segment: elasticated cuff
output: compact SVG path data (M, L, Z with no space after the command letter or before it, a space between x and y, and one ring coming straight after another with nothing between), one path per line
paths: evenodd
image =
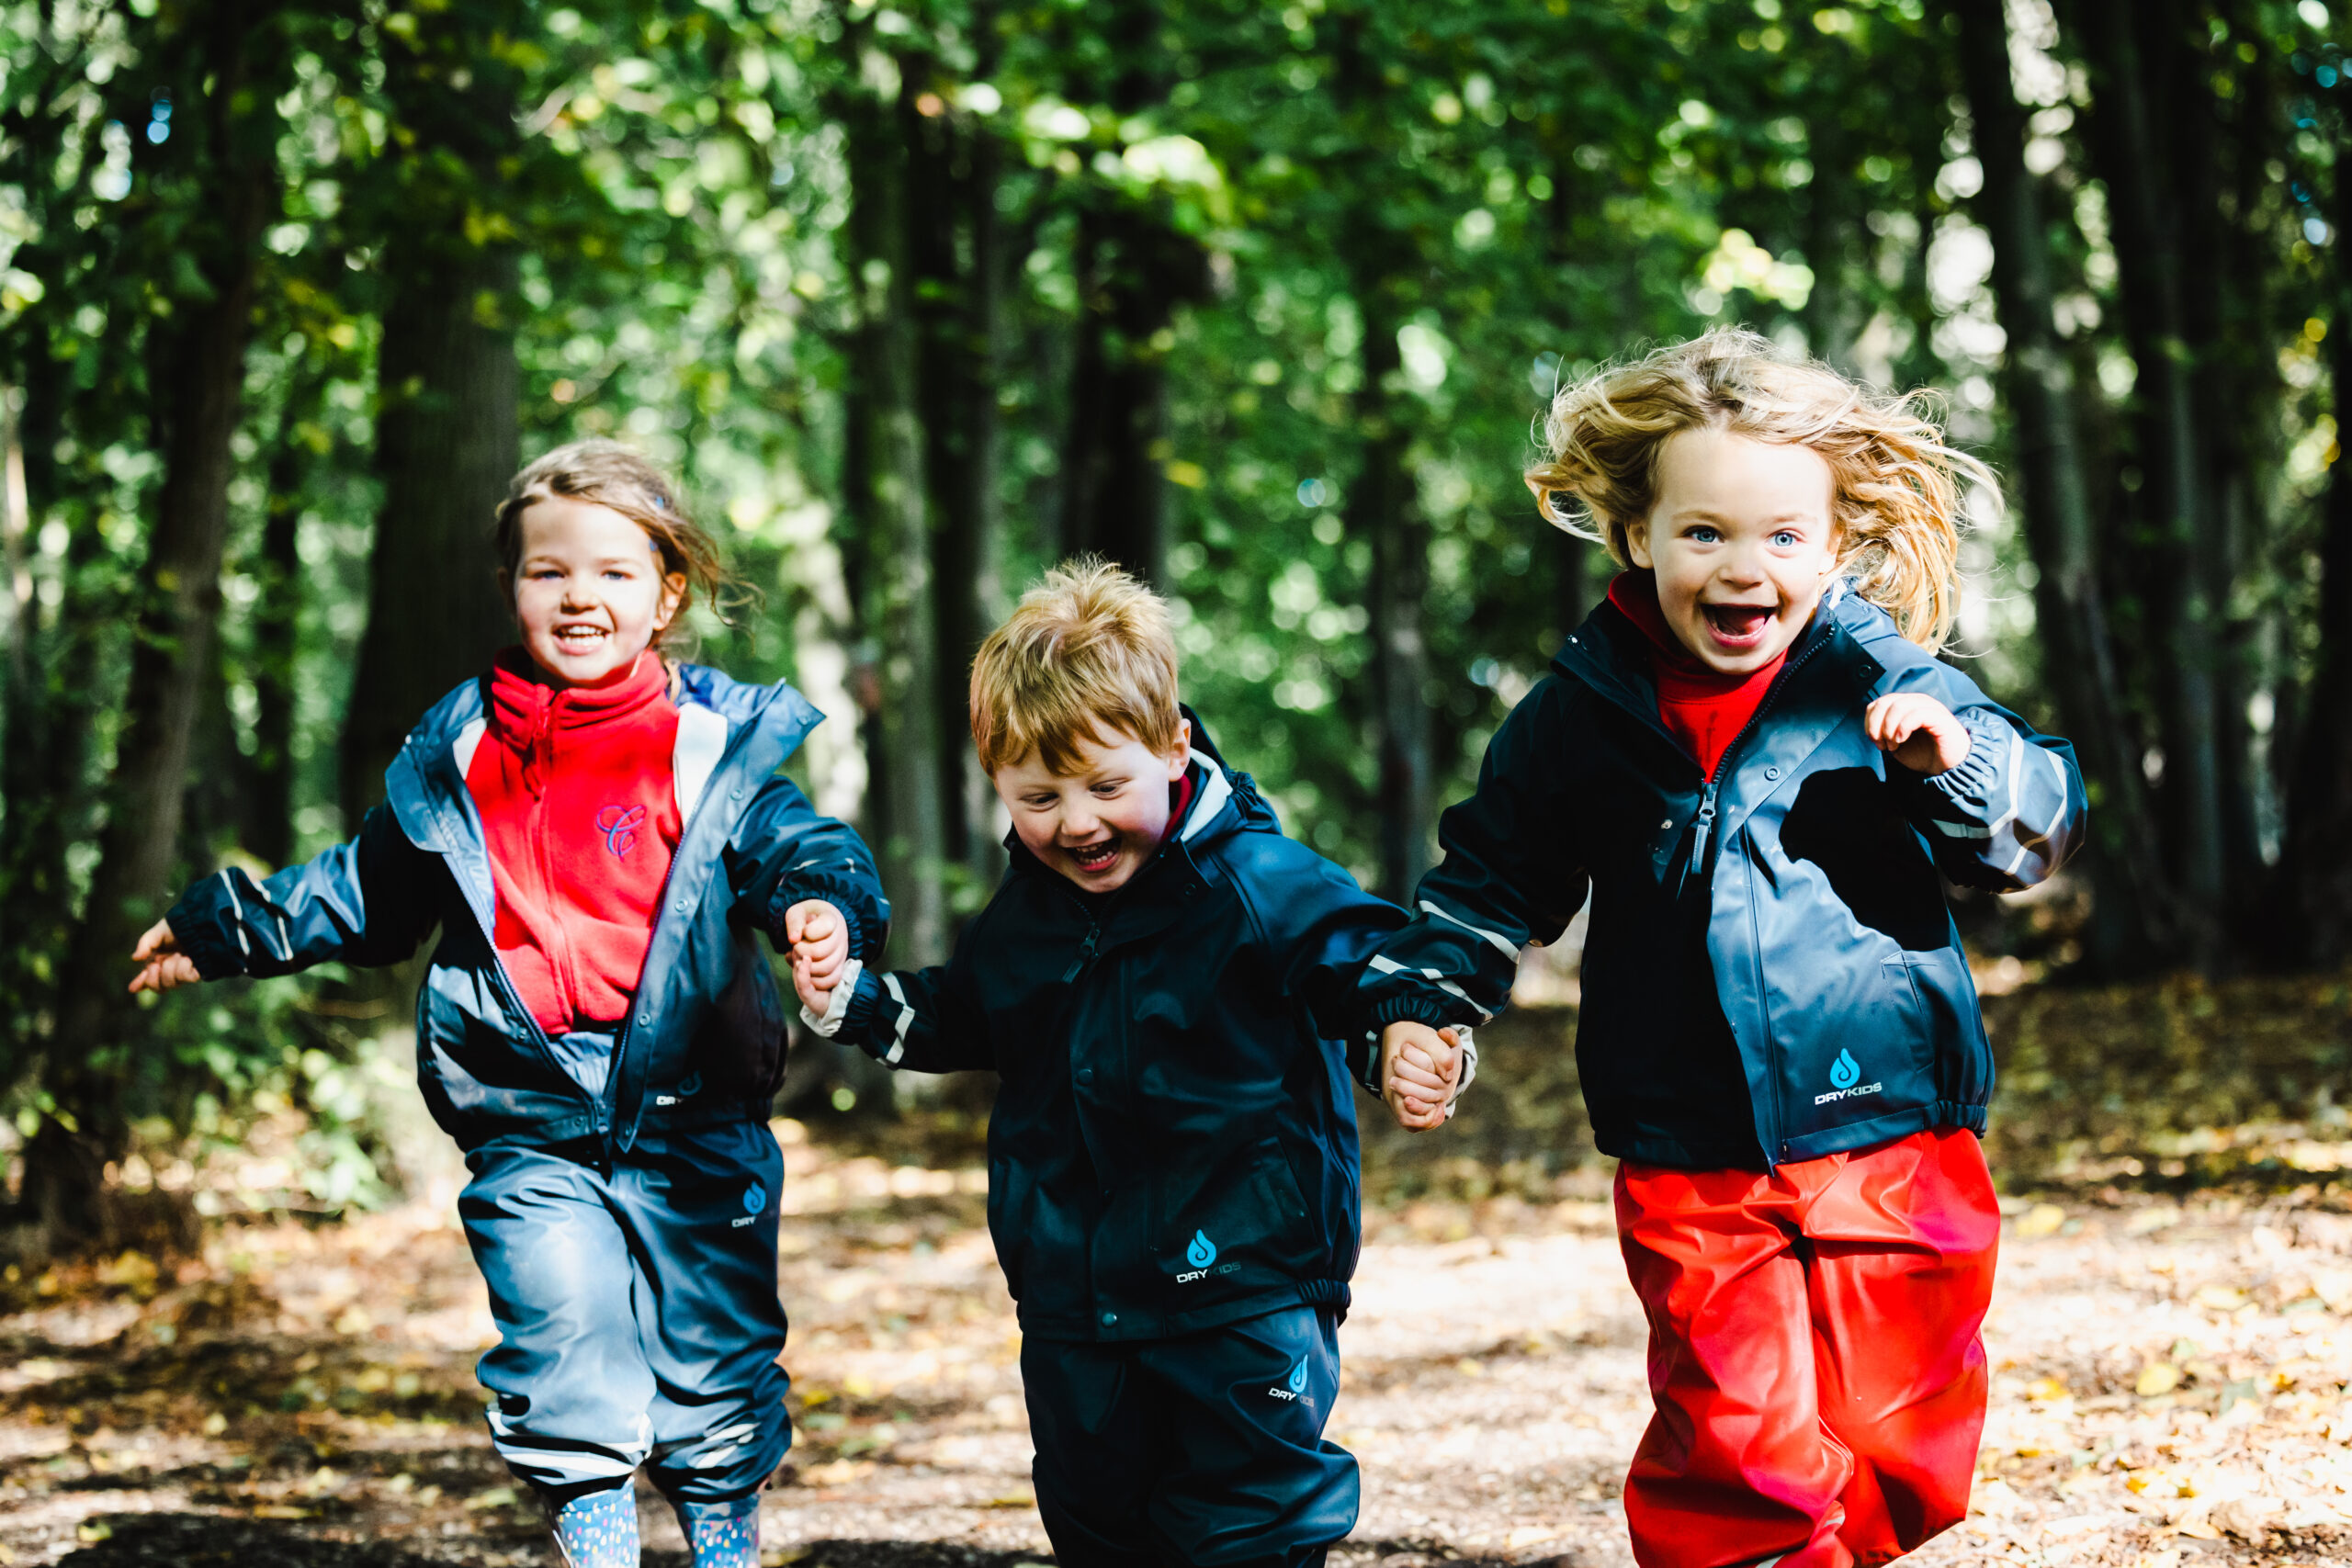
M824 900L842 911L849 924L850 957L867 963L879 957L888 939L889 907L875 889L848 877L823 872L797 873L779 885L770 905L768 929L781 937L786 913L796 904L810 899Z
M244 874L232 868L193 885L164 916L181 953L193 961L202 980L210 981L246 975L246 956L233 922L234 895L228 878Z

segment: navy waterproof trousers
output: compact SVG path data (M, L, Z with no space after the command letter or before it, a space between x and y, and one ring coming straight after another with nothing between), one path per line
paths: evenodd
M640 1463L673 1502L716 1503L752 1495L777 1467L791 1441L780 1357L787 1332L775 1277L782 1154L763 1123L746 1121L681 1132L650 1133L608 1168L546 1149L491 1146L468 1155L472 1179L459 1198L460 1219L486 1281L500 1342L480 1359L478 1376L494 1398L489 1415L494 1446L519 1479L559 1499L625 1483Z
M1174 1340L1103 1344L1023 1338L1021 1363L1035 1452L1034 1474L1039 1510L1061 1568L1159 1568L1167 1563L1215 1568L1314 1568L1356 1522L1360 1483L1354 1457L1321 1436L1339 1390L1340 1368L1333 1314L1301 1305Z

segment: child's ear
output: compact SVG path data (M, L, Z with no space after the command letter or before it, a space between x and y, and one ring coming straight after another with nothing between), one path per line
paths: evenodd
M684 573L668 573L662 579L662 592L653 627L658 632L666 630L674 617L686 592L688 581Z
M1169 769L1168 777L1171 784L1181 779L1190 765L1191 756L1191 728L1189 720L1181 720L1175 742L1168 757Z
M1647 521L1644 520L1626 525L1623 536L1627 558L1634 566L1642 570L1653 570L1654 564L1647 536Z

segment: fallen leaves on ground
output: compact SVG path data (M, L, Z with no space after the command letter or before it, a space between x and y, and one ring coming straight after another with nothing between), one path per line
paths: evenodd
M174 1267L108 1260L18 1284L0 1328L0 1563L553 1564L537 1517L488 1449L470 1364L492 1336L483 1292L445 1202L326 1225L229 1224L211 1234L201 1258ZM2120 1568L2341 1561L2352 1548L2352 1219L2307 1200L2219 1197L2177 1203L2128 1196L2108 1204L2013 1202L1988 1343L1996 1392L1970 1518L1917 1555L1925 1565L2017 1561ZM1629 1562L1618 1498L1625 1462L1646 1418L1642 1318L1622 1274L1599 1167L1551 1179L1552 1201L1415 1199L1373 1213L1354 1310L1341 1335L1347 1377L1330 1431L1363 1460L1364 1509L1345 1568L1428 1568L1454 1559L1599 1567ZM1012 1568L1046 1551L1031 1494L1013 1317L989 1250L978 1168L933 1168L823 1147L782 1122L788 1162L782 1286L791 1314L796 1450L764 1511L772 1559L818 1568ZM642 1497L650 1563L684 1562L667 1508Z

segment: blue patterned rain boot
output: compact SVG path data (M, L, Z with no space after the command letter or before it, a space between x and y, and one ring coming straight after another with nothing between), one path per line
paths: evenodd
M759 1568L759 1497L755 1495L720 1503L677 1502L674 1506L691 1548L693 1568Z
M633 1488L627 1483L578 1496L553 1512L553 1527L559 1549L568 1568L639 1568L640 1549L638 1514Z

